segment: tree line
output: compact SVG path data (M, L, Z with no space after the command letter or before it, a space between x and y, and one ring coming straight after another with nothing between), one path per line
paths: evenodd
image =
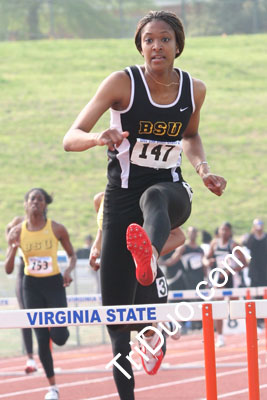
M187 35L195 36L246 33L259 33L267 31L267 0L175 0L165 1L145 0L98 0L94 3L90 0L0 0L0 40L31 40L52 38L115 38L132 37L137 21L147 12L151 9L167 9L174 12L181 17L184 23Z

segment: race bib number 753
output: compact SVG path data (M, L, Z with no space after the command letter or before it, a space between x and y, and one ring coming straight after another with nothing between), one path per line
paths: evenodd
M138 138L131 155L131 162L139 166L148 167L158 169L160 168L167 169L179 166L181 162L181 154L182 150L181 141L171 142L162 142L143 139Z
M29 264L27 268L30 275L32 274L37 275L45 275L49 274L53 272L52 262L52 258L50 257L30 257L29 260Z

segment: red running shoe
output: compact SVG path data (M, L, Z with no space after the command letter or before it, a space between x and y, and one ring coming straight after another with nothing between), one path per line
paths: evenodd
M126 236L127 248L131 253L135 263L136 267L136 278L139 283L144 286L148 286L152 284L156 278L157 272L157 266L156 257L153 255L151 242L146 233L144 229L139 225L134 223L129 225L127 229Z
M26 365L25 370L26 374L29 374L37 371L37 367L36 363L34 359L28 359Z
M163 344L156 353L154 356L149 350L148 350L146 346L142 345L140 346L142 351L144 355L142 356L141 357L142 364L145 371L148 375L155 375L159 369L160 367L166 351L166 338L165 333L162 333L164 338L164 342ZM155 349L159 346L161 341L157 334L154 334L152 337L148 338L144 338L149 346L153 349Z

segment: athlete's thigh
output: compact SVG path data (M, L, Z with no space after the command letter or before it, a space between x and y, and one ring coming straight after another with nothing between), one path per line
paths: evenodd
M185 182L163 182L152 186L156 188L163 194L163 198L166 206L167 207L172 229L182 225L189 218L191 211L191 206L192 194L190 186Z
M40 292L40 286L39 284L40 278L36 278L24 275L23 280L23 284L22 282L23 290L23 296L25 303L25 307L29 309L41 308L45 308L46 307L45 300L42 296Z
M47 286L48 287L45 287L43 291L44 291L43 295L46 297L47 307L50 308L62 308L67 307L67 303L66 292L65 288L63 285L63 278L61 274L57 274L59 275L52 276L48 278L46 282ZM49 287L50 289L47 288Z
M139 207L139 198L140 196L138 192L112 188L112 190L106 189L105 196L101 256L101 266L100 271L101 281L102 301L104 305L125 304L132 304L133 302L137 283L135 275L135 266L130 252L128 251L126 243L126 230L131 223L143 223L141 211Z

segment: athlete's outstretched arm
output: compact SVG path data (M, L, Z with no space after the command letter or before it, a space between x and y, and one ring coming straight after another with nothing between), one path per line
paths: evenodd
M7 239L8 243L8 247L7 249L6 256L4 264L5 270L7 274L11 274L13 272L14 268L16 253L18 248L20 244L20 240L21 224L19 224L15 226L9 231Z
M100 267L100 260L102 236L102 230L100 229L98 229L96 237L91 249L89 257L89 265L94 269L92 270L97 271Z
M209 171L209 168L207 163L203 146L200 136L198 132L200 117L200 110L203 104L205 97L206 92L206 88L203 82L193 79L194 87L194 95L196 107L195 111L192 115L190 119L189 123L183 135L183 151L202 179L206 187L216 195L221 196L226 186L226 182L224 178L220 176L214 174Z
M74 268L75 268L76 264L76 255L73 248L72 244L70 240L68 232L64 225L58 223L54 221L52 221L52 228L55 235L60 242L62 246L66 252L68 256L68 261L69 265L68 266L65 270L63 276L63 286L69 286L73 279L72 280L71 273Z
M128 132L120 132L115 129L108 129L100 133L92 133L91 131L98 120L109 108L114 107L118 108L127 101L127 92L130 96L130 80L125 72L114 72L102 82L95 95L87 105L83 109L69 130L64 137L63 142L63 146L66 151L82 151L87 150L97 145L102 146L107 145L112 151L114 148L114 144L119 145L123 139L123 138L128 136Z

